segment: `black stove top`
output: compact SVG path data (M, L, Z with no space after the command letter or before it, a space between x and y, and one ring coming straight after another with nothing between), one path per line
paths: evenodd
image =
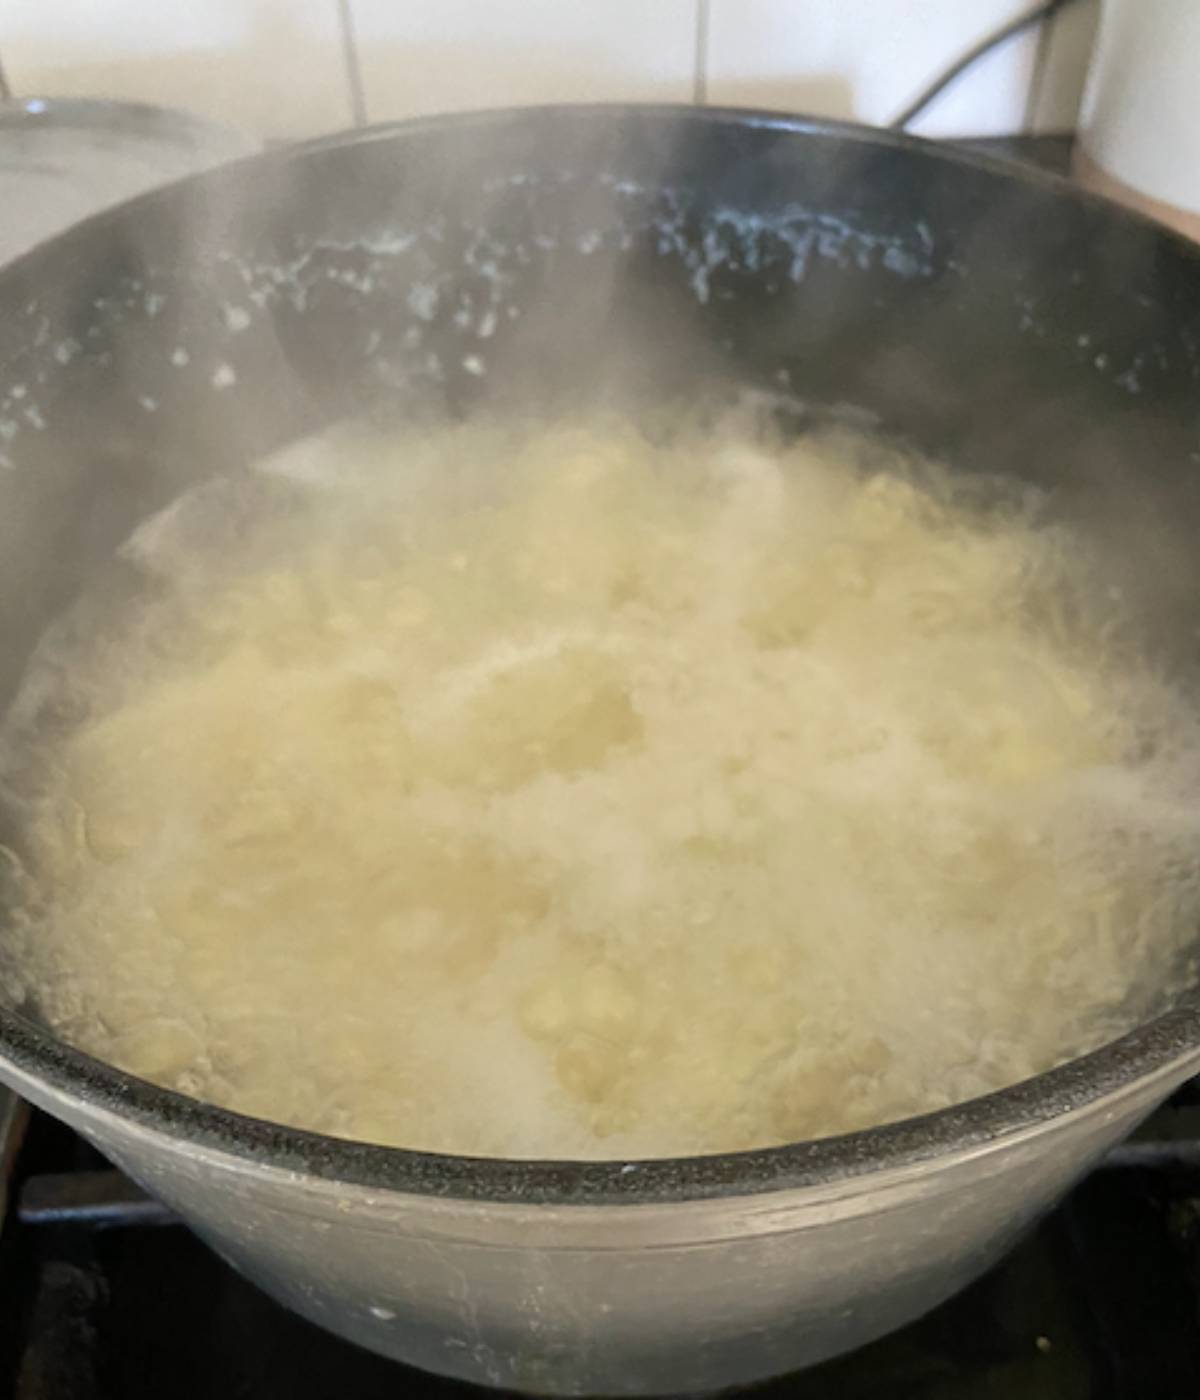
M245 1281L65 1128L35 1114L18 1157L0 1249L0 1395L22 1400L389 1400L398 1396L486 1394L373 1357L286 1312ZM1003 1264L966 1292L913 1326L852 1355L745 1393L810 1400L1145 1400L1196 1400L1200 1395L1200 1081L1186 1089L1076 1190Z

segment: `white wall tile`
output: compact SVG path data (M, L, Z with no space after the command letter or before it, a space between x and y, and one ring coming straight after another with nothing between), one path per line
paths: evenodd
M285 139L346 126L352 120L335 0L1 0L0 51L14 89L21 95L100 95L184 106L264 136ZM351 0L370 119L381 120L438 110L560 100L689 100L693 91L696 0ZM708 98L713 103L775 107L884 123L959 53L1033 0L712 0L707 56ZM1038 130L1067 129L1077 109L1095 22L1095 2L1075 5L1057 19L1047 42L1037 92L1029 95L1038 40L1029 34L983 60L942 96L915 128L929 135L980 134L1021 129L1029 119Z
M378 121L437 111L561 101L649 100L685 101L691 99L694 73L695 0L489 0L352 0L369 120Z
M9 81L17 95L109 97L183 107L265 137L296 137L350 125L351 117L335 0L4 0L0 8L0 47Z
M771 107L886 124L935 77L978 40L1030 6L1030 0L712 0L707 64L709 102ZM977 135L1010 133L1025 128L1029 86L1037 51L1037 35L1028 32L984 58L948 89L912 129L924 135Z

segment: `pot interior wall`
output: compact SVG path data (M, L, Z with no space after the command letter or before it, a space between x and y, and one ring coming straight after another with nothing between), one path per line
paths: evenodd
M632 396L657 403L730 381L865 417L969 469L1011 471L1070 487L1065 499L1120 527L1113 561L1153 594L1164 637L1195 595L1189 531L1199 521L1200 280L1192 253L1150 227L1053 186L907 143L882 144L854 131L707 113L599 109L516 114L346 136L294 154L275 153L156 194L89 222L0 273L0 698L9 695L40 630L85 584L136 521L193 482L355 412L465 414L498 402L542 412L585 400Z

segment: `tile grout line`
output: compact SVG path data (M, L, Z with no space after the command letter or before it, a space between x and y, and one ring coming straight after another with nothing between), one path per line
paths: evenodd
M1047 89L1061 16L1061 12L1050 16L1036 37L1036 46L1031 74L1022 117L1022 129L1026 132L1036 132L1046 101Z
M693 84L692 99L694 104L705 105L708 99L708 53L711 0L695 0L695 19Z
M344 73L347 86L353 126L362 127L367 124L367 114L364 90L352 9L350 0L337 0L338 25L341 39Z

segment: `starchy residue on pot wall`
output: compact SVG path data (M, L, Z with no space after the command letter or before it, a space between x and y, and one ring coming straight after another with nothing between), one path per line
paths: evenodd
M717 427L641 430L619 418L546 426L504 422L393 436L347 432L302 445L249 480L210 484L141 530L124 552L140 583L121 606L65 622L44 648L7 728L8 786L22 838L7 863L14 919L4 970L9 995L32 998L65 1037L136 1074L262 1117L384 1143L483 1155L609 1157L735 1149L852 1129L952 1103L1043 1070L1128 1028L1182 985L1196 907L1200 739L1184 701L1138 657L1084 547L1020 489L966 479L849 435L812 435L787 444L738 416Z

